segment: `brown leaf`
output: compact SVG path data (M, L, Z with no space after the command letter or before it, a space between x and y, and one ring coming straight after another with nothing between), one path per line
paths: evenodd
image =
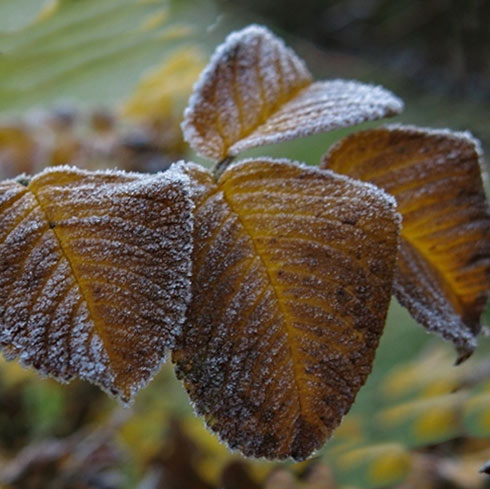
M13 177L21 173L27 172L31 172L36 162L40 159L40 155L36 154L36 143L25 127L18 125L10 125L2 124L0 127L0 179Z
M204 156L217 160L236 155L246 149L361 123L365 121L397 114L402 110L403 104L398 98L383 88L352 81L336 80L312 83L312 78L304 63L279 39L274 36L264 27L253 25L238 32L232 33L217 50L197 83L184 117L183 128L185 138L195 150Z
M191 437L189 437L179 420L175 418L170 420L168 428L168 439L159 452L152 461L152 470L149 477L150 483L141 482L140 488L169 489L213 489L213 486L202 477L199 470L199 464L204 455Z
M396 197L403 222L395 285L395 292L398 299L422 325L456 344L460 361L469 356L476 346L476 336L480 330L480 318L490 290L490 215L482 184L478 145L468 134L396 126L360 132L344 139L326 155L322 166L358 179L374 183Z
M173 359L198 412L204 415L209 426L233 448L238 448L247 456L304 459L323 444L348 410L370 371L379 336L382 332L391 291L399 222L394 210L394 201L377 188L325 171L306 167L283 160L262 159L241 162L227 169L216 184L211 173L196 165L186 166L195 190L194 198L196 206L193 263L193 295L181 341L174 352Z
M189 297L189 283L192 223L192 203L188 196L188 178L176 170L152 176L115 172L89 172L66 167L45 171L32 179L8 180L0 183L0 347L8 358L20 357L21 362L61 381L67 381L77 376L96 384L127 402L136 391L148 382L160 365L182 322Z
M225 466L221 475L220 489L261 489L261 486L251 477L250 472L246 464L240 460L232 460Z

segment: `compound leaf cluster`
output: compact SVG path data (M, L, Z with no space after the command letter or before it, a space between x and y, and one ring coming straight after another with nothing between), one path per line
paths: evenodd
M248 456L303 460L323 445L349 409L369 374L383 328L392 291L423 326L454 342L461 362L475 350L481 314L490 290L490 215L482 184L479 144L466 134L399 126L359 132L343 140L328 152L318 168L283 159L259 158L232 163L233 158L245 149L393 115L402 111L402 101L381 87L341 80L314 82L303 61L265 28L253 26L232 34L216 52L197 84L184 117L183 133L193 149L217 162L214 172L193 163L177 162L167 172L150 175L115 172L90 172L67 167L49 169L32 178L23 176L0 183L0 346L6 356L65 382L76 376L90 381L127 403L148 382L171 350L176 369L198 411L225 442Z

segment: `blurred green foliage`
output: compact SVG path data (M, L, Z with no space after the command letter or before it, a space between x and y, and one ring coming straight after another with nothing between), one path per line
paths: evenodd
M1 0L0 7L2 23L0 29L0 113L16 113L37 106L45 106L61 101L73 102L80 106L110 106L126 96L145 70L166 58L178 47L194 43L197 32L203 28L185 21L185 9L176 2L165 0L59 0L55 2L45 3L34 0L22 0L18 8L13 6L18 3L7 0ZM2 32L1 27L8 28L21 16L19 9L29 10L31 22L15 30ZM32 12L38 13L32 19Z

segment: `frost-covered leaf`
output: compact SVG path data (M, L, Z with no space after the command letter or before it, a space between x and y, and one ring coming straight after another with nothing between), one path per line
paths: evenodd
M365 121L397 114L402 110L402 102L385 89L352 81L336 80L313 83L311 75L303 62L280 40L263 27L252 25L238 32L232 33L217 50L196 85L184 118L183 129L185 138L197 152L212 159L221 160L228 156L234 156L246 149L360 123Z
M89 172L67 167L45 171L31 179L6 180L0 184L0 347L8 358L20 357L21 362L61 381L67 381L77 376L99 385L108 392L127 402L140 387L147 383L163 361L168 347L172 346L184 320L186 305L189 300L192 239L192 204L188 192L189 177L176 170L149 176L119 172Z
M173 355L177 370L200 414L204 415L209 426L233 448L238 448L247 456L304 459L323 444L349 409L370 371L379 337L382 332L391 291L399 224L392 199L375 187L324 171L281 160L246 160L228 168L216 184L211 172L192 164L186 167L193 184L196 209L193 260L192 298L182 336Z
M344 139L325 156L323 166L358 179L374 183L396 197L403 222L395 285L395 292L398 299L422 325L454 343L462 360L471 354L476 346L476 336L480 330L480 317L490 292L490 215L482 184L479 148L478 143L467 134L398 126L359 132Z
M490 460L481 466L480 471L481 473L488 474L490 475Z

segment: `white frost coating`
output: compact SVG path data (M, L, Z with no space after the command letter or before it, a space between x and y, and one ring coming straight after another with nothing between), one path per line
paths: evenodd
M238 448L247 456L302 459L309 456L319 447L348 408L369 370L370 359L382 326L391 291L393 270L399 225L393 218L394 199L372 186L341 176L287 160L257 158L234 163L222 173L217 186L210 172L190 163L187 167L196 181L196 206L194 293L182 342L174 353L178 377L183 378L197 413L205 416L213 430L234 450ZM353 326L363 333L349 334Z
M18 357L23 365L32 366L41 373L66 382L77 376L90 381L124 402L129 402L140 388L148 383L164 361L167 349L172 347L181 331L191 294L193 210L189 177L180 168L181 164L172 166L167 172L151 175L113 171L87 171L65 166L48 169L33 178L28 188L12 180L0 183L0 298L0 348L9 359Z
M311 172L330 176L336 180L341 182L345 182L358 188L369 190L371 194L377 197L380 201L384 201L387 205L389 207L396 210L397 206L397 201L394 197L379 187L371 183L352 178L346 175L334 172L330 170L308 165L303 162L295 161L284 158L259 157L261 158L249 158L233 162L227 169L237 168L259 161L274 163L296 167L301 167ZM400 227L402 216L398 213L396 213L396 219ZM349 200L352 198L350 195Z
M267 115L275 110L279 104L290 98L299 89L312 83L312 76L302 60L281 40L264 27L256 25L252 25L242 30L231 33L221 45L217 47L209 63L202 73L194 88L184 115L182 126L184 138L199 154L214 159L219 159L225 155L227 146L253 130Z
M440 285L432 277L431 272L427 270L426 264L410 255L411 247L402 239L398 260L399 264L403 264L405 269L410 269L411 274L416 277L424 276L423 290L419 290L419 286L410 281L410 277L398 270L395 274L394 289L398 301L409 310L413 317L429 331L440 335L447 340L453 342L458 352L458 363L466 358L477 348L477 339L475 333L464 323L459 315L455 313L453 308L445 297L444 291L440 289Z
M176 168L174 169L180 173L185 174L189 182L189 195L192 201L193 210L195 206L195 198L203 193L205 186L200 186L196 180L190 180L187 174L188 171L197 171L202 172L209 171L201 165L197 163L190 161L186 161L182 160L173 164L170 168Z
M323 159L323 164L341 172L345 169L351 176L371 181L397 196L400 210L409 226L402 233L394 291L400 303L408 309L414 318L428 330L439 334L456 345L461 362L475 350L480 326L480 317L490 290L490 213L480 176L485 174L480 143L470 133L397 124L352 135L334 145ZM366 157L355 147L360 143L365 150ZM351 150L355 155L350 165L348 155Z
M447 303L438 296L433 297L434 303L428 306L413 298L413 291L405 286L401 277L395 276L395 288L399 302L410 310L416 310L420 317L425 319L431 327L427 327L428 331L438 333L446 339L453 342L458 348L463 356L469 352L473 352L477 346L477 337L467 328L462 326L460 317L451 311L447 310Z
M61 165L44 168L45 169L33 178L40 178L45 175L53 173L66 172L77 175L90 177L93 176L112 176L138 180L148 178L148 175L136 172L132 172L116 169L87 170L75 166L67 165ZM23 173L20 177L25 176Z
M236 155L246 149L361 123L366 121L398 114L404 108L401 100L381 87L352 81L336 80L314 83L303 61L265 28L258 26L252 26L232 34L218 47L196 85L184 115L182 126L184 137L196 151L204 156L217 160Z
M250 135L231 146L229 151L230 155L235 155L247 149L268 144L284 141L341 128L360 124L364 122L398 114L403 110L403 102L389 91L380 86L366 84L355 81L337 80L317 82L304 89L294 98L281 107L268 119L266 123L260 126Z
M435 128L421 127L412 125L394 124L390 124L383 127L391 131L402 130L413 134L428 135L445 137L445 138L469 142L474 148L474 150L478 157L478 161L480 168L482 179L485 185L488 181L488 172L484 162L484 153L480 140L474 137L470 131L455 131L448 128Z

